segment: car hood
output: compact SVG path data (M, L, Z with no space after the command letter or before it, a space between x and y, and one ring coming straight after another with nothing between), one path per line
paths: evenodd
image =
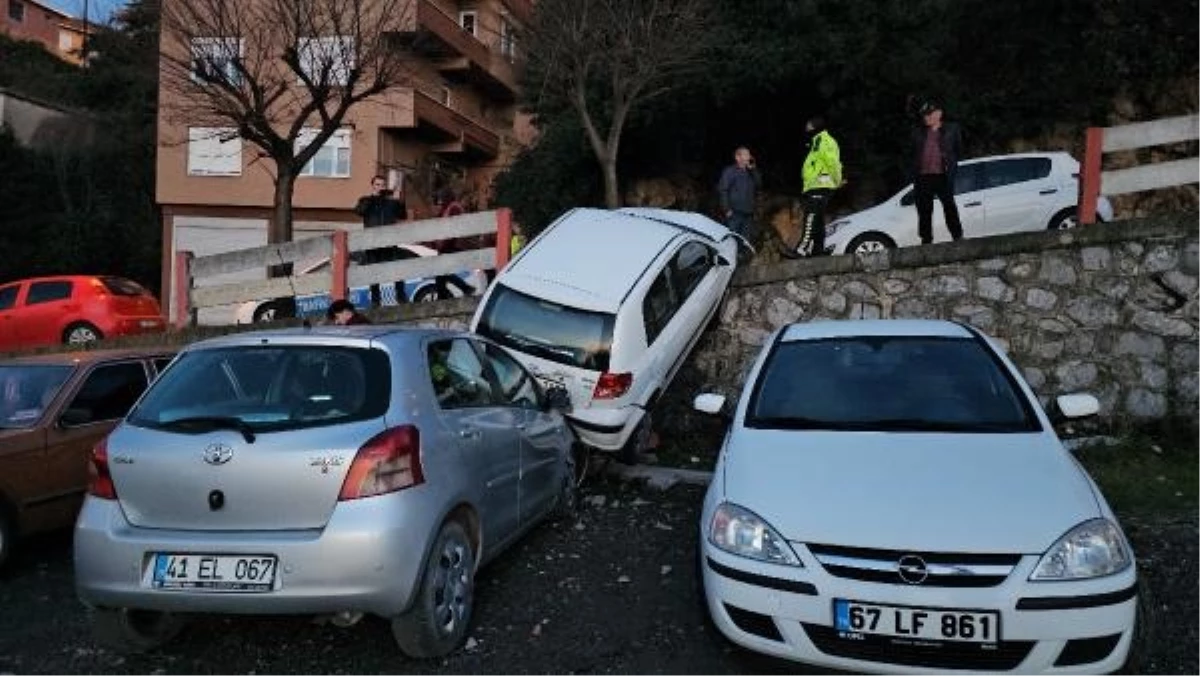
M1075 524L1101 515L1099 504L1085 475L1052 434L986 434L814 432L740 430L729 446L723 466L725 498L756 512L790 541L873 548L955 552L1042 553Z

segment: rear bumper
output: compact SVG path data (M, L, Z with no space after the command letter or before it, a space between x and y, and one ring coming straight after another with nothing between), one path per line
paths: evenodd
M101 331L107 336L128 335L133 335L162 332L166 330L167 324L166 318L160 315L136 316L126 316L122 315L114 317L108 322L108 326L100 326Z
M340 503L325 528L316 530L229 532L187 531L140 528L129 524L118 502L88 497L79 515L75 529L74 556L77 594L84 603L97 606L188 612L244 614L320 614L344 611L363 611L389 617L406 610L420 578L424 560L436 523L416 518L403 493ZM220 592L154 589L142 580L155 552L272 555L279 557L275 589L263 592Z
M589 446L604 451L619 451L626 443L645 413L641 408L634 406L626 406L618 408L600 408L578 409L567 415L567 419L580 441Z

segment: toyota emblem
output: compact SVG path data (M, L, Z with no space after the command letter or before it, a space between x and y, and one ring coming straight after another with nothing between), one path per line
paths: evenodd
M914 555L905 555L900 558L898 562L898 575L905 582L912 585L918 585L922 583L927 579L929 572L926 563L921 557Z
M233 448L227 445L218 443L214 443L206 447L203 452L203 458L206 463L213 465L222 465L230 461L233 456Z

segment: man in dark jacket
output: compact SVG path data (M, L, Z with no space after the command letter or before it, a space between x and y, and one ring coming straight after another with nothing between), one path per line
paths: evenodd
M359 198L353 210L362 218L364 228L392 225L407 218L407 210L404 202L393 197L393 191L387 187L387 180L382 176L376 175L371 180L372 194ZM366 250L356 257L359 264L368 265L388 261L387 248L373 250ZM371 284L370 288L372 303L377 306L382 304L380 284ZM402 300L402 292L396 298Z
M954 179L961 152L961 130L956 123L942 121L943 112L939 104L933 101L926 101L917 109L924 125L914 129L911 140L910 160L914 182L914 195L918 218L918 232L923 245L933 242L932 225L933 199L935 195L941 203L947 228L952 238L957 241L963 237L962 227L954 197Z
M734 155L735 162L722 172L717 187L721 212L729 229L743 236L751 245L755 245L757 232L753 217L756 191L761 187L761 178L752 155L747 147L738 147Z

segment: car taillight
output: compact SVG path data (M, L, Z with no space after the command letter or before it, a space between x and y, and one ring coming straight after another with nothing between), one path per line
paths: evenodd
M88 494L94 497L111 500L117 499L115 486L109 469L107 447L107 440L103 439L94 446L88 466L89 471Z
M339 500L350 500L380 495L422 484L424 480L420 457L420 436L417 427L407 425L386 430L365 443L358 451L348 471L339 496Z
M632 384L633 380L633 373L617 373L603 372L599 378L593 392L593 399L613 399L621 397L628 391Z

